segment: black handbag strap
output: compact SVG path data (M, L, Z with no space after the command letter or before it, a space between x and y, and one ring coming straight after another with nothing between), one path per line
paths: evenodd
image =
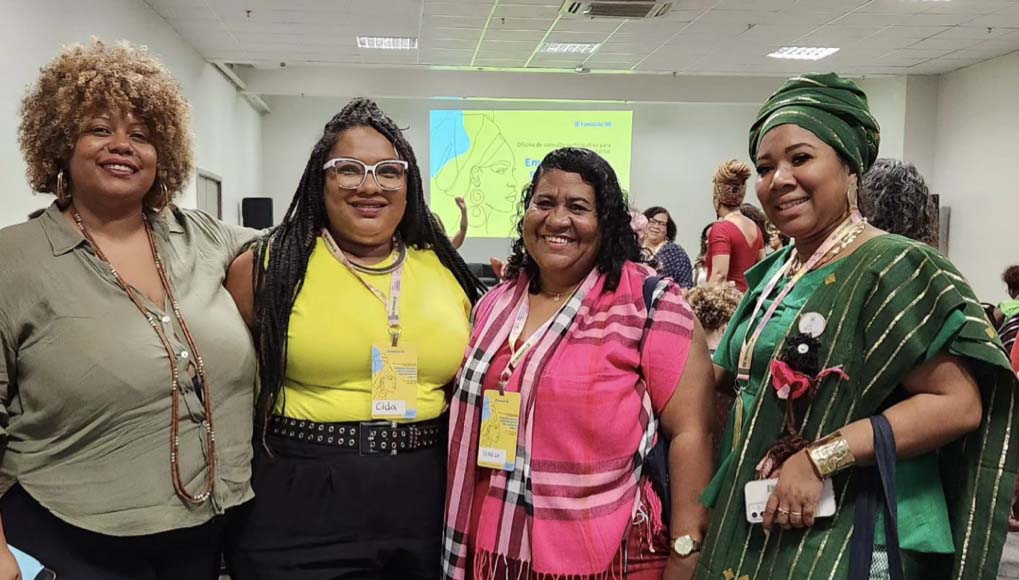
M896 471L897 460L894 434L888 421L882 414L870 417L874 435L875 466L858 470L861 484L855 507L853 535L850 548L849 580L869 580L873 557L876 516L879 509L884 509L885 537L885 546L891 580L904 580L898 533L897 516Z
M657 441L648 452L644 462L644 470L649 477L662 506L662 520L668 528L671 515L670 477L668 467L668 441L659 427L659 435ZM652 311L654 300L654 292L662 279L660 276L651 276L646 279L643 285L643 297L648 314L639 343L638 352L642 353L646 336L653 323ZM639 360L637 370L643 377L643 369Z
M643 298L648 314L646 318L640 340L638 346L638 351L642 352L645 339L648 331L653 323L652 312L654 300L654 292L662 278L659 276L652 276L645 279L643 286Z

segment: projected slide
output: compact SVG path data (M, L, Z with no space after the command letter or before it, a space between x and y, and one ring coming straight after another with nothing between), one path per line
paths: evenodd
M624 190L629 188L631 149L632 111L484 111L432 110L430 121L430 205L451 235L459 229L459 211L454 200L462 196L467 202L469 213L468 237L513 238L522 190L528 183L541 160L550 150L565 146L585 147L598 152L613 166Z

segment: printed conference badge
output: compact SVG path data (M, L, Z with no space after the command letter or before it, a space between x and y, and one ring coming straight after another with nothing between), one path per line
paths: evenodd
M508 392L501 394L496 390L486 390L484 393L481 426L478 451L478 466L486 468L497 469L512 472L515 466L521 400L520 393Z
M418 374L416 350L412 347L401 346L397 347L374 345L371 352L372 377L371 390L371 418L376 419L414 419L417 415L417 392Z

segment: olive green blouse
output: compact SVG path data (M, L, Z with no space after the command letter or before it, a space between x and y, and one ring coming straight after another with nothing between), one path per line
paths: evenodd
M119 537L148 534L198 525L253 496L250 481L252 410L256 361L251 338L232 299L222 285L231 260L256 236L256 231L225 224L199 211L168 209L151 216L154 235L174 292L204 362L211 392L216 444L216 473L213 497L199 506L187 505L175 495L170 472L171 364L159 337L76 228L54 204L38 218L0 231L0 495L16 483L57 517L74 526ZM201 429L204 409L186 370L192 355L168 303L158 306L142 299L146 307L162 324L177 354L174 366L183 388L179 417L181 477L190 493L204 489L206 474Z

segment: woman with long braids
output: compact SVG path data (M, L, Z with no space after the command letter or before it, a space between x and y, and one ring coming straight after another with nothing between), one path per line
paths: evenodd
M469 311L483 289L428 213L414 151L395 123L370 100L354 99L325 125L282 224L233 265L227 283L256 338L260 387L256 408L254 486L257 498L231 534L228 558L234 579L433 578L438 570L445 480L447 385L454 377L469 337Z

